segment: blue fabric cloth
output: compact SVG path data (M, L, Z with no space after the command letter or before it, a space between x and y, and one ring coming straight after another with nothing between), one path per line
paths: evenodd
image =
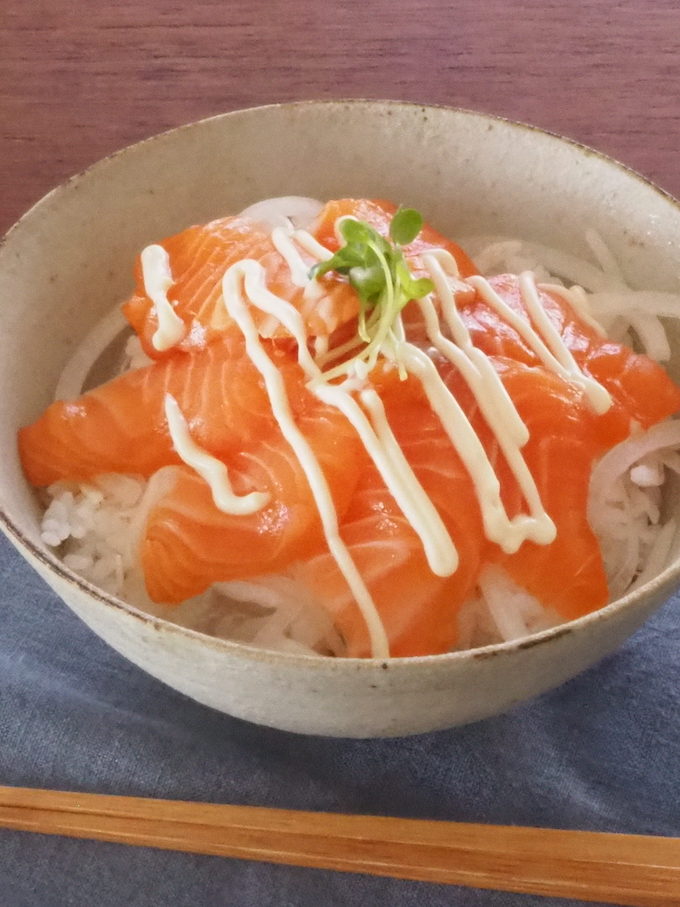
M495 823L680 835L680 598L672 599L620 651L556 691L500 717L463 728L405 739L356 741L304 737L254 726L203 707L155 681L108 648L63 605L2 538L0 542L0 783L142 796ZM314 907L382 905L393 907L551 907L566 907L577 902L311 870L0 830L0 903L5 907L217 907Z

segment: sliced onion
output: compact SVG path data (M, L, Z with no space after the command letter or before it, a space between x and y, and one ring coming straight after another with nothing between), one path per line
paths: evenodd
M632 312L629 316L630 323L637 335L647 356L658 362L670 361L671 355L670 345L663 325L656 316L639 312Z
M113 310L94 326L81 343L65 367L59 379L55 392L54 400L72 400L80 395L88 375L96 362L113 341L121 334L128 324L119 306Z
M585 231L585 239L599 263L603 271L624 288L627 287L622 273L617 261L600 235L594 229L590 228Z
M505 271L513 269L508 267L507 258L508 253L519 255L527 259L532 259L546 269L551 275L565 279L570 284L576 284L591 292L615 292L622 289L620 281L591 263L579 257L538 243L517 241L491 237L484 239L488 247L479 248L480 239L473 238L461 240L461 245L467 249L479 249L476 255L473 251L473 259L482 273L487 273L486 268L493 270L500 265Z
M646 432L641 432L626 439L603 456L594 469L591 476L588 515L591 525L595 526L598 522L598 513L605 505L607 493L617 478L625 474L634 463L653 452L680 446L680 420L669 419L654 426Z
M653 315L657 317L680 318L680 295L676 293L642 290L623 289L619 291L596 291L590 297L590 301L595 313L609 313L626 316L628 312L635 311L647 315Z
M631 588L637 588L652 579L664 569L667 563L678 529L677 521L671 517L659 531L655 540L648 554L643 568L635 581L631 584Z
M526 636L528 632L526 621L522 613L522 599L529 595L526 591L516 586L505 571L498 566L493 564L485 567L479 578L478 584L501 638L506 642Z
M313 222L323 207L323 203L312 198L293 196L271 198L255 203L241 212L241 216L245 216L253 220L266 229L270 230L280 226L292 226L296 229L305 229Z
M136 508L128 530L128 548L126 553L128 562L136 567L139 563L139 551L146 522L152 509L174 486L177 479L178 467L170 465L162 467L151 476Z

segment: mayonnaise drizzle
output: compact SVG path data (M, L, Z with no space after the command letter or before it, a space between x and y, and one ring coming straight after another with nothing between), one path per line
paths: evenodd
M299 250L320 262L333 254L306 231L279 226L272 231L273 243L289 267L292 284L304 288L305 305L302 312L267 288L265 268L257 261L248 259L233 264L223 276L222 286L225 309L243 332L248 355L264 379L273 414L305 473L318 508L328 546L367 623L373 657L388 657L389 649L385 630L371 595L340 535L337 513L321 466L293 418L281 373L264 348L259 337L270 335L280 323L297 342L298 362L308 378L308 389L324 402L340 410L352 424L393 497L421 541L430 567L437 576L450 576L458 567L458 552L438 512L415 475L391 429L380 396L365 382L371 365L355 358L341 383L330 383L323 367L357 347L356 337L338 349L328 349L327 337L314 340L315 359L309 349L304 316L310 304L322 318L327 300ZM400 318L375 347L405 375L410 374L420 381L431 406L468 471L475 488L487 537L511 554L527 539L546 545L555 539L556 527L544 509L533 478L520 452L530 436L490 359L473 344L467 328L456 307L454 289L460 282L456 260L443 248L421 256L433 284L451 339L443 335L436 307L430 296L418 301L430 343L457 368L468 385L522 491L530 513L509 518L502 503L500 483L476 431L427 354L406 340ZM533 275L526 273L519 277L521 295L531 323L516 314L481 276L467 281L519 334L546 367L580 386L599 414L612 403L608 391L580 370L541 304ZM256 492L241 498L233 494L224 465L196 445L174 398L166 397L166 413L173 442L182 459L198 471L211 487L216 506L230 513L251 513L265 505L268 495ZM150 247L145 250L149 275L144 286L157 307L160 326L168 311L177 318L165 294L172 284L168 261ZM248 302L267 315L266 330L258 330L250 314ZM164 332L158 341L172 346ZM342 377L342 365L332 375ZM340 217L334 227L339 234Z
M455 277L458 271L457 265L451 254L443 249L423 255L423 262L434 285L444 318L455 343L442 335L438 316L432 300L428 297L418 301L424 317L429 339L435 346L461 373L472 390L485 417L494 423L499 420L515 443L521 447L528 441L529 434L496 370L488 357L473 345L469 332L457 309L453 292L446 274Z
M216 507L224 513L241 516L251 514L261 509L268 503L271 495L267 492L254 492L241 496L235 494L230 482L226 465L196 444L191 436L187 422L176 400L169 394L165 394L164 407L169 430L176 452L184 462L195 470L209 485Z
M141 255L142 277L145 291L153 303L157 318L158 326L152 337L152 344L157 351L163 352L173 347L183 339L186 333L186 327L182 319L178 316L167 297L167 293L174 283L170 267L169 255L161 245L152 244L143 249Z
M231 265L223 279L223 297L228 311L243 333L249 357L264 379L274 415L285 438L291 446L306 475L318 508L329 549L347 582L367 624L373 658L389 658L389 646L385 630L369 591L346 546L340 536L338 520L326 478L307 440L297 427L289 405L281 372L265 351L247 305L242 298L240 282L245 279L247 293L252 302L247 286L248 280L261 265L257 262L248 260Z
M544 290L560 297L574 309L581 319L585 321L600 337L607 338L607 333L603 327L592 315L585 290L581 286L575 285L570 288L565 287L558 284L542 284L537 285L539 290Z
M310 281L308 274L310 266L304 261L291 237L291 232L284 227L275 227L271 235L272 241L277 250L285 260L290 270L291 280L293 284L299 287L306 287Z
M302 248L319 261L326 261L333 257L333 253L319 242L306 230L299 229L292 232L292 237Z
M457 400L442 381L433 362L424 352L414 346L410 346L404 358L407 371L417 377L421 382L431 407L438 416L445 431L461 458L473 482L481 508L485 533L490 540L497 543L507 553L514 553L527 538L541 544L548 544L555 539L555 525L539 504L536 513L529 516L522 514L509 521L501 500L500 484L481 442Z
M321 383L310 387L316 396L324 402L336 407L345 415L354 427L400 509L420 539L431 570L436 575L443 577L451 575L457 569L459 561L457 550L437 510L415 475L389 426L381 400L374 390L366 390L360 393L360 398L369 413L370 421L354 398L340 386Z
M277 226L272 232L272 241L278 251L287 263L293 284L304 289L303 297L309 302L314 303L321 299L324 294L324 288L317 280L309 277L310 265L305 262L298 249L298 245L318 262L331 257L332 253L319 243L306 230L295 230Z
M400 450L397 456L398 445L383 415L384 424L378 433L349 392L355 384L350 380L349 386L329 384L308 349L305 328L301 314L288 302L270 292L266 286L266 272L259 262L252 260L238 262L237 279L227 278L235 265L226 274L223 283L224 299L229 311L231 296L227 297L227 291L240 297L240 280L242 278L246 297L258 308L267 314L278 318L297 342L298 362L309 379L308 389L324 402L337 408L344 413L359 435L388 488L421 540L431 569L436 575L447 576L454 572L458 563L456 549L436 509L417 479L410 465ZM369 396L371 416L378 418L377 404Z
M550 320L540 301L534 278L532 272L524 272L519 278L521 296L528 313L538 330L516 313L498 294L484 278L475 276L469 278L467 282L477 289L483 299L512 326L546 367L565 379L580 385L597 414L602 414L608 410L612 403L611 396L603 386L582 372L562 338Z
M556 528L543 507L537 487L520 451L529 438L529 434L499 376L488 357L472 345L469 333L456 308L453 294L442 265L448 266L448 252L424 255L424 264L435 286L446 322L458 346L443 337L432 299L419 300L429 338L435 347L455 365L470 388L506 459L519 485L530 512L529 516L520 515L510 520L494 487L487 485L489 470L494 471L484 452L484 462L479 461L472 448L466 456L467 445L465 435L459 436L454 422L442 422L454 445L465 462L477 489L487 536L509 553L516 551L524 540L529 539L541 544L548 544L555 539Z

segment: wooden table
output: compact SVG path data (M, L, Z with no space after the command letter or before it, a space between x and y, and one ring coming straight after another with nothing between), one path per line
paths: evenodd
M176 125L221 112L263 103L312 98L392 98L470 108L529 122L585 142L627 163L671 192L680 196L680 99L680 4L675 0L625 0L615 3L598 0L458 0L268 0L194 0L187 4L162 0L2 0L0 7L0 234L55 184L120 147Z

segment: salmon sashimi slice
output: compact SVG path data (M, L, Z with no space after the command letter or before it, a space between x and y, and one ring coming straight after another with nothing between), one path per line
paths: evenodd
M399 414L396 396L388 403L390 424L418 480L437 508L456 546L460 560L457 570L449 577L435 576L426 560L422 542L394 500L377 470L371 465L365 470L341 526L342 537L366 584L382 621L393 657L442 653L454 647L458 638L457 611L474 587L480 569L482 553L486 545L478 503L465 468L429 407L419 406ZM349 657L369 657L372 651L366 623L332 555L327 550L313 559L295 566L294 577L306 585L331 615L347 647Z
M310 557L322 548L324 537L319 511L306 475L292 448L280 433L272 433L267 440L250 449L235 453L228 461L229 477L235 492L241 496L253 491L269 493L270 499L262 509L246 516L226 514L215 506L209 486L199 475L184 467L178 469L173 487L152 507L147 519L140 547L140 557L148 593L153 601L175 604L201 593L214 583L246 578L267 572L280 571L293 561ZM341 519L349 505L367 457L349 421L337 410L319 404L315 411L300 417L298 426L320 464L337 514Z
M237 216L220 219L203 226L193 226L158 243L167 253L173 282L166 296L184 325L184 334L179 343L166 350L158 350L152 341L158 326L157 314L144 282L140 255L134 269L136 287L133 296L123 307L124 313L141 340L145 352L156 360L177 352L201 349L220 334L234 330L234 325L224 306L222 291L222 278L230 266L246 259L256 260L264 267L267 290L289 302L302 313L308 336L321 337L331 334L356 317L359 309L357 294L345 278L331 271L303 286L294 280L290 266L275 244L271 234L249 218ZM345 199L327 203L310 229L311 235L332 252L340 246L334 229L337 218L350 215L365 220L386 236L391 218L397 208L389 202L357 199ZM453 255L463 276L477 273L474 265L462 249L429 226L425 226L415 241L405 248L405 255L414 262L414 270L418 270L418 256L429 249L444 248ZM286 329L255 309L252 315L263 336L287 337ZM300 247L299 256L310 270L318 260Z
M587 322L560 294L539 286L539 298L546 313L559 332L580 368L609 391L613 399L613 405L600 421L602 431L623 440L631 429L622 419L633 420L645 429L680 410L680 390L658 363L620 343L606 339L595 327ZM538 358L513 327L487 304L478 292L472 299L465 298L460 309L474 344L488 355L503 356L531 365L538 363ZM531 322L522 298L519 277L506 274L490 278L489 284L510 307L525 320ZM626 428L621 435L622 424Z
M588 522L587 511L589 479L594 463L602 454L602 438L597 423L601 417L596 416L580 389L545 369L508 360L496 360L495 364L520 416L529 430L529 439L522 449L522 454L538 488L543 506L557 529L555 540L549 545L540 545L528 539L514 554L505 554L496 546L489 547L486 557L502 566L517 584L566 620L575 619L605 605L609 599L608 585L599 544ZM506 460L497 450L497 445L479 417L471 416L493 462L503 490L503 501L510 516L526 511L526 503Z
M506 555L496 543L484 542L483 561L499 563L522 588L568 621L605 605L610 597L599 543L588 523L587 508L589 479L595 461L620 439L610 436L608 446L603 446L603 435L599 423L602 417L595 413L580 387L539 366L531 366L501 357L491 359L530 436L521 452L536 485L543 506L557 529L555 540L546 546L528 540L514 553ZM483 417L471 391L452 364L442 357L435 360L438 369L449 389L463 408L482 444L500 482L502 502L510 519L529 512L525 497L495 435Z
M520 586L532 595L545 607L552 608L565 620L573 620L605 606L611 598L599 543L586 518L590 472L594 460L579 440L568 434L556 434L538 444L528 444L524 455L542 491L542 503L557 527L556 539L550 546L541 546L529 540L513 555L498 553L495 559Z
M414 275L431 275L439 294L406 305L378 359L357 366L359 298L347 278L331 270L318 279L308 276L320 253L284 231L274 235L240 215L189 229L160 242L172 276L165 293L181 329L177 344L158 350L154 342L159 320L138 260L135 293L123 309L153 363L120 376L72 401L53 403L37 421L19 431L19 450L26 477L38 488L62 479L85 481L103 473L130 473L150 478L140 533L139 559L150 598L173 605L205 592L212 584L282 572L303 583L332 616L352 658L372 655L370 628L339 565L310 479L287 437L288 414L308 444L322 471L343 540L383 623L392 656L414 656L447 652L458 645L460 609L476 597L484 567L498 564L516 584L567 620L604 606L609 598L600 546L587 521L589 479L596 460L635 430L648 428L680 410L680 391L656 362L606 338L555 289L538 287L540 304L583 372L610 392L614 405L599 415L580 383L548 368L515 325L484 298L488 288L463 250L428 226L403 251ZM517 411L501 418L517 442L557 536L549 545L526 540L517 548L491 531L480 498L498 499L496 489L477 491L464 460L431 403L444 388L421 384L440 377L468 420L472 430L498 479L501 501L509 519L528 514L530 503L510 464L515 452L505 449L485 417L485 399L475 396L460 370L470 366L469 382L479 366L480 388L500 380ZM336 399L346 360L352 360L344 403L368 408L377 400L402 453L432 508L424 511L453 541L459 556L457 568L434 570L421 537L431 530L408 513L414 488L393 492L346 415L321 399ZM275 317L249 305L256 331L233 321L223 297L223 276L233 265L253 261L264 287L298 311L308 342L300 351L290 329ZM193 442L226 467L235 495L265 494L261 509L238 515L220 509L206 480L183 461L173 443L166 413L167 395L175 399ZM308 232L331 253L339 248L338 218L356 216L386 237L397 206L381 200L341 199L327 203ZM448 259L425 256L437 248L453 255L460 274L444 273L473 346L490 358L462 360L465 337L452 353L443 317L438 338L431 317L452 301L434 268ZM490 287L526 324L532 324L518 276L491 277ZM342 368L327 372L325 385L316 366L340 361ZM265 357L278 368L284 386L273 381ZM400 462L396 451L386 448L385 459Z
M340 247L341 241L337 238L336 223L339 218L350 216L367 223L385 238L389 235L390 222L399 207L388 200L379 200L346 198L329 201L320 212L310 230L319 242L335 253ZM423 228L414 241L404 247L404 254L411 262L414 272L421 273L419 257L425 252L441 249L448 251L456 261L461 277L465 278L479 273L469 256L455 243L441 234L428 224L424 224Z
M194 441L213 455L221 455L252 444L277 428L262 377L246 354L243 341L230 334L192 355L184 354L170 357L146 367L127 372L71 402L59 401L52 404L36 422L19 430L18 443L24 471L33 485L41 487L62 479L83 480L104 472L134 473L147 477L161 467L182 462L174 449L164 409L165 394L173 396L187 421ZM269 352L284 376L293 410L299 412L316 403L300 381L301 371L288 349L276 347Z
M151 358L160 359L178 352L199 350L221 335L237 330L223 303L222 277L232 265L245 260L255 260L264 270L266 287L272 293L287 301L303 313L307 332L311 337L327 335L358 314L358 298L347 280L334 273L328 273L307 286L300 286L294 281L290 266L275 244L270 233L250 219L236 216L220 219L203 226L193 226L158 243L167 253L173 282L166 295L175 312L184 324L184 334L179 343L166 350L158 350L152 341L159 324L155 306L146 289L140 255L134 269L136 287L133 296L123 307L124 314L140 338L144 350ZM263 336L278 337L289 336L286 329L267 315L253 307L253 318ZM302 251L301 257L310 269L318 260Z
M557 530L555 541L545 546L526 540L515 554L504 554L499 546L488 541L479 520L479 504L460 498L449 459L449 473L438 478L423 473L423 459L416 471L428 493L435 502L458 546L465 532L467 545L472 543L469 533L477 532L477 553L472 553L473 563L499 563L522 588L566 619L576 618L608 603L609 594L599 544L587 520L586 509L589 477L595 460L604 453L598 417L580 388L543 368L496 357L492 361L530 434L521 453L536 483L541 501ZM529 512L528 504L492 430L483 417L469 387L448 360L437 358L436 363L450 391L461 405L483 445L500 483L502 501L510 518ZM450 583L435 591L433 601L437 602L439 593L448 601L449 614L456 615L470 592L469 578L456 586L455 574ZM391 404L391 421L399 437L411 429L404 424L412 419L413 407L402 407ZM421 456L437 443L419 427L418 435L423 448ZM393 383L382 392L388 407L391 395L400 395L400 387ZM440 444L450 443L437 423L430 427ZM415 441L409 447L411 462L418 447ZM473 573L474 584L480 575ZM456 621L452 635L459 629Z

